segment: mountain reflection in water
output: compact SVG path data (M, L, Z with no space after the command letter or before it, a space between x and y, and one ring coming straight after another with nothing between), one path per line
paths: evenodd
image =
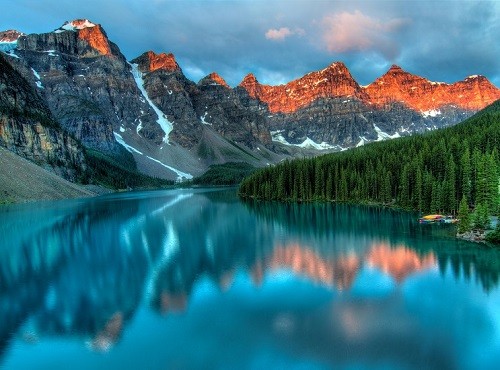
M256 203L239 204L232 191L180 191L132 194L128 196L110 196L89 201L67 202L30 211L24 206L13 206L0 214L0 233L5 236L0 244L0 355L5 354L15 337L34 342L44 337L75 337L96 351L109 351L123 335L141 305L161 315L178 314L188 310L191 296L198 283L207 278L222 292L231 291L236 274L244 273L256 288L283 271L288 271L299 277L338 293L349 292L363 274L377 271L398 286L412 276L434 270L444 275L450 273L458 280L478 281L486 292L497 288L500 270L500 252L493 250L480 250L465 243L449 241L443 234L443 229L418 225L411 214L373 208L338 205L304 205ZM335 333L342 332L344 340L339 346L365 342L366 338L387 336L387 322L369 323L374 311L388 309L391 298L368 305L346 303L341 300L332 306L326 321L318 326ZM288 314L279 314L270 324L276 332L292 338L301 333L311 338L310 351L321 350L323 345L312 338L305 323ZM406 322L391 322L394 332L391 341L396 341L411 329Z

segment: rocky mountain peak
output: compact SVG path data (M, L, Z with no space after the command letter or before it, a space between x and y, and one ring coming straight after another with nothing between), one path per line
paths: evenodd
M148 51L131 61L137 64L140 71L144 73L152 72L158 70L164 70L169 72L182 71L175 59L175 56L171 53L168 54L164 53L157 54L152 51Z
M442 82L435 82L419 76L407 72L398 66L393 65L387 72L365 88L366 93L369 95L369 102L380 106L395 101L401 102L410 108L425 113L431 111L437 112L442 107L451 105L468 110L477 110L482 108L500 98L500 90L495 87L483 76L476 75L467 77L465 80L449 84Z
M253 84L259 83L256 77L253 73L248 73L243 79L241 83L240 82L240 86L251 85L255 85Z
M366 94L353 78L344 63L340 62L336 62L319 71L311 72L302 77L283 85L276 86L260 85L253 74L248 74L239 85L248 91L250 96L258 99L268 105L269 109L272 113L292 113L311 104L316 100L324 98L353 97L360 99L366 99Z
M395 64L392 64L390 68L387 73L391 74L405 72L401 67Z
M230 87L226 82L220 75L215 72L212 72L201 80L200 80L199 84L202 85L212 85L214 84L222 86L227 88L231 88Z
M76 32L78 39L83 40L93 49L101 55L112 55L111 45L105 32L100 25L92 22L87 19L76 19L72 21L67 21L59 28L53 32L57 34L68 32Z
M248 73L243 79L239 86L244 88L251 97L254 98L261 99L259 91L260 89L260 84L257 79L255 75L252 73Z
M337 61L338 62L334 62L319 72L319 73L324 74L344 75L346 74L350 75L350 73L347 67L343 62Z
M72 30L70 31L80 30L86 28L94 27L97 25L86 19L76 19L72 21L67 21L58 29L61 30Z
M17 41L19 37L24 36L25 34L16 30L8 30L4 31L0 31L0 43L11 43Z

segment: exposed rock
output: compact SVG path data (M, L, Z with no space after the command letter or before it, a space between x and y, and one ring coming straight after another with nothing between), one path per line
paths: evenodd
M230 89L230 87L226 82L220 75L215 72L212 72L207 76L200 80L198 84L200 86L212 85L214 84L222 86L228 89Z
M353 78L345 65L341 62L337 62L320 71L316 72L312 72L298 79L283 85L275 86L263 85L259 83L253 74L248 74L240 84L240 86L246 89L250 97L257 99L267 104L271 113L290 113L295 112L299 109L309 105L316 100L322 98L351 97L367 100L368 96Z
M193 100L197 114L203 124L212 126L214 130L226 138L233 141L245 144L248 148L253 148L259 143L266 145L271 145L271 137L269 131L269 126L264 116L258 112L249 110L243 105L238 95L234 90L230 89L223 79L216 74L212 73L201 80L198 85L199 90L193 94Z
M72 183L54 174L15 154L10 151L0 147L0 173L4 174L0 179L0 203L11 203L31 201L84 197L96 195L94 191ZM24 227L29 226L25 224Z
M125 147L135 158L142 172L161 177L178 178L180 172L201 173L209 164L246 158L256 166L283 159L282 155L318 154L318 149L336 151L375 141L423 132L457 123L500 97L500 91L483 76L473 76L453 84L437 83L409 73L396 66L367 87L360 87L343 63L337 62L320 71L312 72L285 85L273 86L261 84L253 74L248 74L238 87L232 88L215 71L196 83L187 79L173 55L149 51L128 63L117 46L110 41L102 27L86 19L69 21L51 33L25 35L13 30L0 33L0 49L7 53L7 60L19 73L36 96L34 106L42 104L54 122L58 123L86 147L120 159ZM64 142L62 137L55 138L42 122L10 121L11 117L3 117L4 139L33 146L33 158L42 157L43 147L51 146L36 137L49 137L57 142ZM10 98L24 115L23 106L32 104L11 94ZM53 144L51 151L64 151Z
M0 54L0 145L19 155L47 168L51 168L55 172L67 179L74 181L85 172L86 168L82 146L60 128L39 94L28 82L5 61L4 57Z
M140 71L144 73L152 72L161 69L170 72L181 71L180 67L176 61L174 55L170 53L168 54L162 53L156 54L152 51L148 51L133 60L132 63L137 63Z
M0 32L0 42L4 42L8 43L17 41L18 40L20 36L24 36L24 33L20 32L16 30L8 30Z
M482 230L472 230L461 234L457 233L456 237L467 241L478 242L485 242L486 231Z
M496 88L483 76L472 76L453 84L448 84L440 82L433 82L426 79L407 72L394 64L386 74L377 79L365 89L369 97L368 101L379 106L396 101L404 103L408 107L421 112L436 112L444 106L455 106L460 109L469 110L479 110L499 99L500 99L500 90Z
M57 121L87 147L112 155L119 155L123 150L114 137L113 132L126 127L135 130L140 125L142 135L154 142L163 134L155 119L155 115L140 93L130 71L130 67L116 45L110 42L100 25L96 25L86 20L77 20L72 22L68 22L56 31L44 34L36 34L20 37L16 53L21 57L21 61L13 60L26 77L37 80L41 91Z

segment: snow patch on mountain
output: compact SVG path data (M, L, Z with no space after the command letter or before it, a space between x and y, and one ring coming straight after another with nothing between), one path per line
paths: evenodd
M132 68L132 74L137 85L142 94L146 101L158 116L157 122L165 133L163 140L164 143L170 144L168 139L169 133L173 130L173 125L166 117L162 111L158 108L156 106L150 99L144 87L144 81L142 77L142 72L138 68L138 64L128 63Z
M135 152L136 153L142 155L143 155L143 153L135 148L131 146L126 143L125 142L123 138L119 133L115 132L113 132L115 139L120 145L122 145L125 149L131 153Z
M82 19L80 20L75 20L70 22L66 22L59 28L61 29L54 31L57 33L67 31L73 31L80 30L86 28L94 27L97 25L93 23L86 19Z
M442 114L440 110L432 109L433 110L423 111L421 113L424 118L431 117L435 117Z
M178 177L178 181L182 181L184 179L192 179L193 177L191 174L183 172L175 168L165 164L162 162L152 157L148 156L145 156L149 159L167 168L176 173Z
M147 155L130 145L126 143L122 136L118 132L113 132L116 141L121 145L128 151L131 153L136 153L140 155L145 155L145 157L159 164L175 173L178 177L177 176L177 180L181 182L185 179L192 179L193 177L191 174L183 172L162 162L159 160Z
M212 123L207 122L205 119L208 113L209 112L205 112L203 116L200 117L201 122L204 124L208 125L212 125Z
M319 143L314 142L313 140L308 137L306 137L306 138L301 144L297 144L298 147L307 148L313 148L319 150L335 149L335 146L333 146L325 142Z
M10 42L0 41L0 51L5 52L3 53L8 53L17 48L17 47L18 42L16 41L18 40Z
M310 148L318 150L327 150L331 149L336 150L344 150L346 149L338 145L333 145L326 143L328 142L317 143L308 137L300 144L294 144L290 143L284 138L282 134L283 130L276 131L271 131L272 140L281 144L289 146L294 146L304 148Z
M43 89L44 88L40 80L41 79L39 73L35 70L32 68L31 69L34 75L37 80L36 83L35 81L37 87L41 89Z
M388 139L393 139L401 137L399 133L397 131L395 134L391 135L381 130L377 125L373 124L373 126L378 136L376 140L376 141L380 141Z

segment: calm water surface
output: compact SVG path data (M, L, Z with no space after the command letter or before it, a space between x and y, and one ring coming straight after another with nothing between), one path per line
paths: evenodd
M233 190L212 189L130 193L92 199L0 207L0 369L224 369L500 369L500 251L450 239L453 226L419 225L412 214L371 208L328 205L293 205L241 203Z

